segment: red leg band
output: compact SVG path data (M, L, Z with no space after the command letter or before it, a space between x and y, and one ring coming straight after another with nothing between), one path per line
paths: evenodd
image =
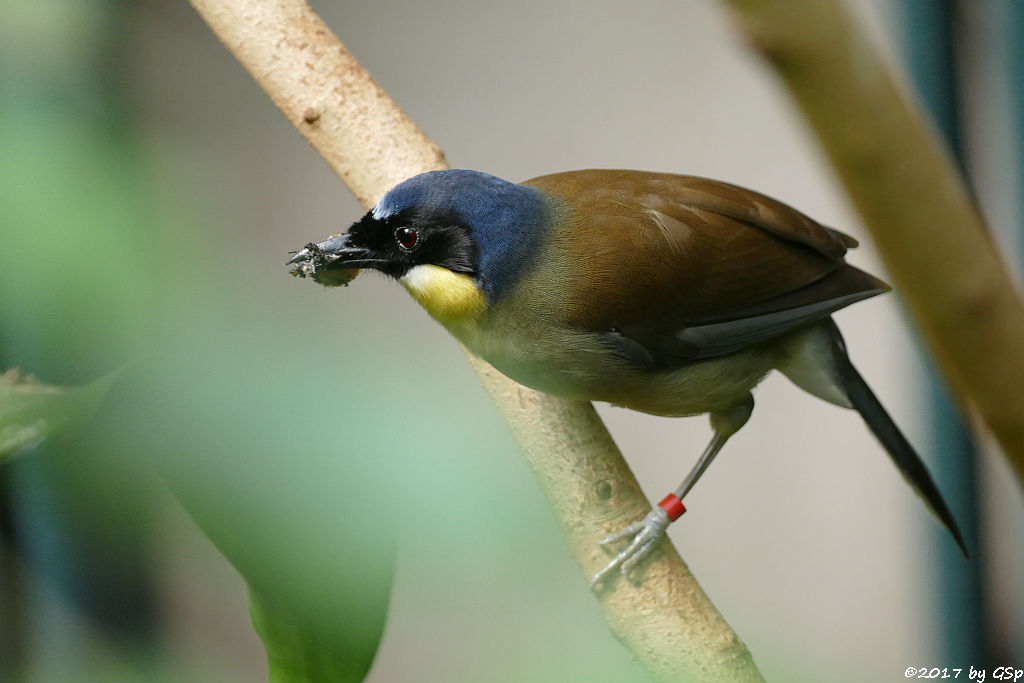
M675 521L687 511L679 497L672 493L670 493L657 505L665 510L668 515L670 521Z

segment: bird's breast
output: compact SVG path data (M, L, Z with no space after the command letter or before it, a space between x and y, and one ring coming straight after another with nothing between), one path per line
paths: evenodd
M470 350L509 377L529 387L566 399L602 401L658 415L683 416L727 408L741 400L777 362L768 348L757 348L679 368L652 369L636 367L618 356L606 345L601 334L572 325L566 316L564 300L550 281L544 281L539 272L532 273L508 296L491 303L472 277L432 265L415 266L399 281L420 304Z
M505 306L491 307L477 319L447 324L447 328L474 354L486 360L503 374L533 389L571 400L600 401L657 415L682 416L729 408L741 400L777 364L776 354L771 346L751 348L723 358L712 359L682 367L658 369L640 368L615 355L598 334L572 328L538 305L531 310L518 310L512 315L503 315Z

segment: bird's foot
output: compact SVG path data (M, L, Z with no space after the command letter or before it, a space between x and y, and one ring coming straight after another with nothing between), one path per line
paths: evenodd
M650 554L665 535L668 524L675 519L661 506L655 506L644 519L608 536L600 541L600 545L606 546L625 539L631 539L629 545L615 556L605 567L595 574L590 583L590 588L594 590L603 583L605 579L618 569L625 578L630 579L632 571L640 562Z

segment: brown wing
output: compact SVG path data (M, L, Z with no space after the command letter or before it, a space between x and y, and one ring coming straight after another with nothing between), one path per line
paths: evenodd
M553 260L571 264L561 285L567 293L564 312L568 323L594 331L612 331L662 355L675 352L680 362L728 353L828 313L855 300L884 291L884 283L845 264L844 254L856 241L771 198L736 186L698 177L628 171L589 170L543 176L524 183L566 200L568 227L552 234ZM674 348L674 342L685 339L684 348Z

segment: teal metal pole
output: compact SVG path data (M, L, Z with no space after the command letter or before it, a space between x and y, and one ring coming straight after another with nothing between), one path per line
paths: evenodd
M933 533L930 565L935 568L934 615L940 647L938 666L984 665L987 661L985 603L981 578L981 558L978 549L978 502L975 446L962 414L951 400L948 390L934 365L929 363L921 383L928 396L927 404L930 442L926 448L938 483L962 529L972 558L966 561L957 548L938 530ZM911 80L931 117L964 170L958 99L955 46L957 23L957 3L953 0L904 0L900 3L902 51Z
M1005 31L1003 38L1006 46L1006 63L1007 88L1010 95L1011 119L1011 135L1015 141L1016 183L1016 207L1018 242L1018 263L1024 268L1024 3L1019 0L999 0L999 9L998 18Z
M1013 214L1016 218L1017 258L1019 267L1024 271L1024 3L1020 0L989 0L995 3L995 25L1001 27L1003 46L1001 53L1005 60L1002 71L1007 81L1006 89L1009 96L1010 122L1009 133L1014 156L1013 163L1015 167L1011 171L1015 176ZM999 638L994 639L997 657L1002 661L1024 662L1024 633L1019 628L1016 633L1000 634ZM1024 586L1024 577L1018 587Z

